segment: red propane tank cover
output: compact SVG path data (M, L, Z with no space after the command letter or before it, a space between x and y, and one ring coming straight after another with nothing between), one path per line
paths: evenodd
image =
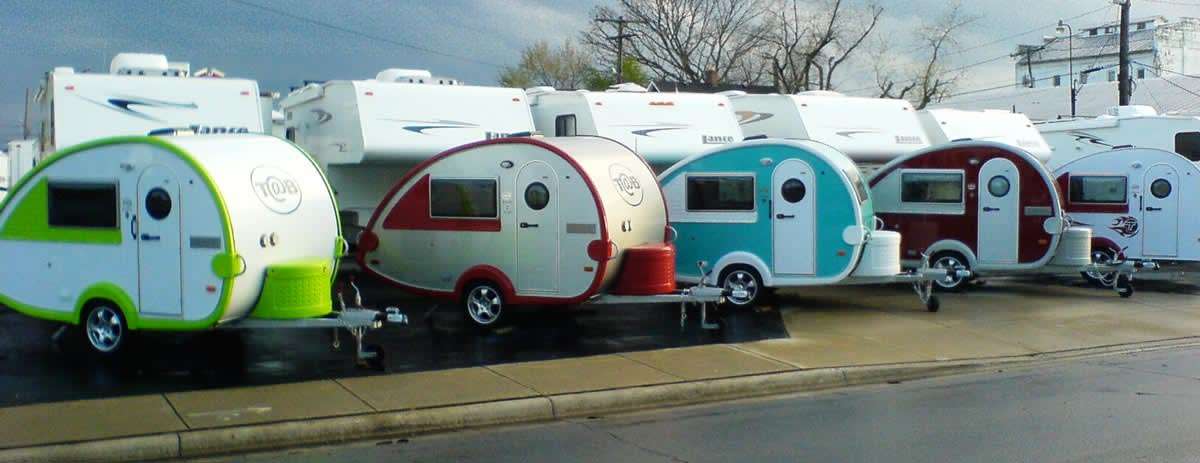
M621 266L616 284L611 292L618 295L651 295L671 293L676 289L675 272L675 250L672 245L659 243L637 246L624 250L622 258Z

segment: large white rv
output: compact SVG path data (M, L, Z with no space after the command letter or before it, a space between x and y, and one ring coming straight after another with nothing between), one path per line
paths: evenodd
M1200 118L1190 116L1160 115L1154 108L1146 106L1117 106L1109 109L1107 114L1094 118L1080 118L1041 122L1035 126L1050 145L1053 153L1050 163L1054 169L1076 159L1095 152L1106 151L1118 146L1132 146L1140 148L1152 148L1175 152L1194 162L1200 162Z
M355 240L355 229L363 226L390 188L409 169L447 149L472 142L535 131L525 93L519 89L461 85L457 80L433 77L428 71L391 69L379 72L375 79L313 83L295 90L279 102L284 115L285 136L309 152L326 172L336 194L347 239Z
M584 90L558 91L550 87L538 87L527 90L536 129L548 136L567 136L584 135L599 136L616 140L638 153L657 171L662 171L688 156L702 152L719 145L741 141L743 137L742 130L731 110L733 106L725 95L718 94L651 92L635 84L622 84L603 92L591 92Z
M8 157L7 153L0 151L0 201L2 201L6 195L10 186Z
M37 161L37 140L13 140L8 143L7 148L7 159L5 160L9 187L15 186L18 180L25 174L32 170Z
M917 114L932 144L938 145L960 140L987 141L1013 146L1033 155L1043 163L1051 158L1051 148L1028 117L1023 114L1000 110L989 110L973 111L943 108L919 110Z
M189 62L168 62L164 54L120 53L112 59L108 73L77 72L71 67L58 67L47 74L36 100L35 129L38 135L36 158L41 158L59 149L103 137L168 133L182 128L199 134L216 133L264 133L258 87L255 80L191 76Z

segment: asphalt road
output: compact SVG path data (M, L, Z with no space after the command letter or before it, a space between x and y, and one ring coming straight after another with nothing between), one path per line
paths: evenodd
M496 430L419 437L336 448L313 449L214 460L256 463L350 461L360 462L423 461L551 462L570 461L675 462L762 461L847 462L863 461L964 462L1034 461L1039 462L1195 462L1200 458L1200 350L1193 349L1120 356L1068 363L1031 370L979 374L763 400L738 402Z
M279 383L378 374L355 366L352 339L343 331L341 350L332 350L329 330L218 331L196 335L169 333L141 333L114 359L99 359L87 352L78 333L68 330L62 342L51 342L51 336L60 326L0 308L0 407L32 403ZM425 317L433 302L409 297L375 285L364 286L364 304L376 307L395 305L403 308L413 322L407 326L390 326L369 333L367 343L384 347L386 373L409 372L592 355L716 343L749 341L788 336L778 311L766 309L722 314L722 330L710 331L699 328L697 310L692 311L682 329L677 305L637 305L531 309L512 312L512 324L498 330L479 330L471 325L454 308L444 307Z

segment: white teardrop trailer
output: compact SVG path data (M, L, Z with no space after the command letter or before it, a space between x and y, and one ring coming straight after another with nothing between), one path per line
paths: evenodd
M37 165L0 205L0 250L10 267L23 269L21 278L0 279L0 304L35 318L81 326L85 344L100 354L115 354L134 331L199 331L220 328L346 328L355 337L359 360L379 359L361 345L365 330L380 327L385 320L403 323L403 315L353 307L334 310L331 287L345 243L339 235L336 208L330 188L316 165L298 148L277 138L251 134L169 137L119 137L98 140L62 150Z
M411 293L459 302L467 318L480 326L493 326L505 315L508 305L552 305L650 303L702 304L721 302L723 290L703 285L682 290L675 289L675 255L663 195L647 162L618 142L604 138L581 136L556 138L516 137L473 143L446 151L415 167L399 180L376 209L359 241L357 257L364 271Z

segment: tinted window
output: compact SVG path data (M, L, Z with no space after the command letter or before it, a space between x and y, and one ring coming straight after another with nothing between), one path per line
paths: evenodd
M525 201L528 207L534 210L540 210L545 208L548 204L550 200L550 193L547 187L538 181L527 186L524 196Z
M693 211L749 211L754 210L754 176L692 176L687 178L687 209Z
M555 136L574 136L577 134L576 125L576 116L572 114L573 115L561 115L556 117L555 124Z
M432 179L431 184L431 216L436 217L473 218L497 218L497 182L492 179Z
M988 183L988 190L991 195L995 197L1003 197L1007 195L1011 187L1009 180L1003 176L993 176Z
M1200 162L1200 132L1181 132L1175 134L1175 151L1194 162Z
M48 183L48 221L51 227L118 228L118 201L117 186L113 184L92 184Z
M903 202L952 203L959 203L963 201L963 174L959 172L950 172L946 173L903 173L901 179L901 198Z
M145 201L145 208L148 214L155 220L161 220L165 218L169 215L172 208L172 201L169 194L163 188L153 188L147 195Z
M1070 181L1070 202L1078 203L1122 204L1126 202L1126 177L1118 176L1071 176Z
M1150 191L1155 197L1161 199L1165 198L1171 194L1172 186L1168 180L1162 179L1157 179L1151 184Z
M781 187L781 195L784 200L790 203L796 203L802 200L806 194L806 188L803 182L798 179L792 178L785 181Z

